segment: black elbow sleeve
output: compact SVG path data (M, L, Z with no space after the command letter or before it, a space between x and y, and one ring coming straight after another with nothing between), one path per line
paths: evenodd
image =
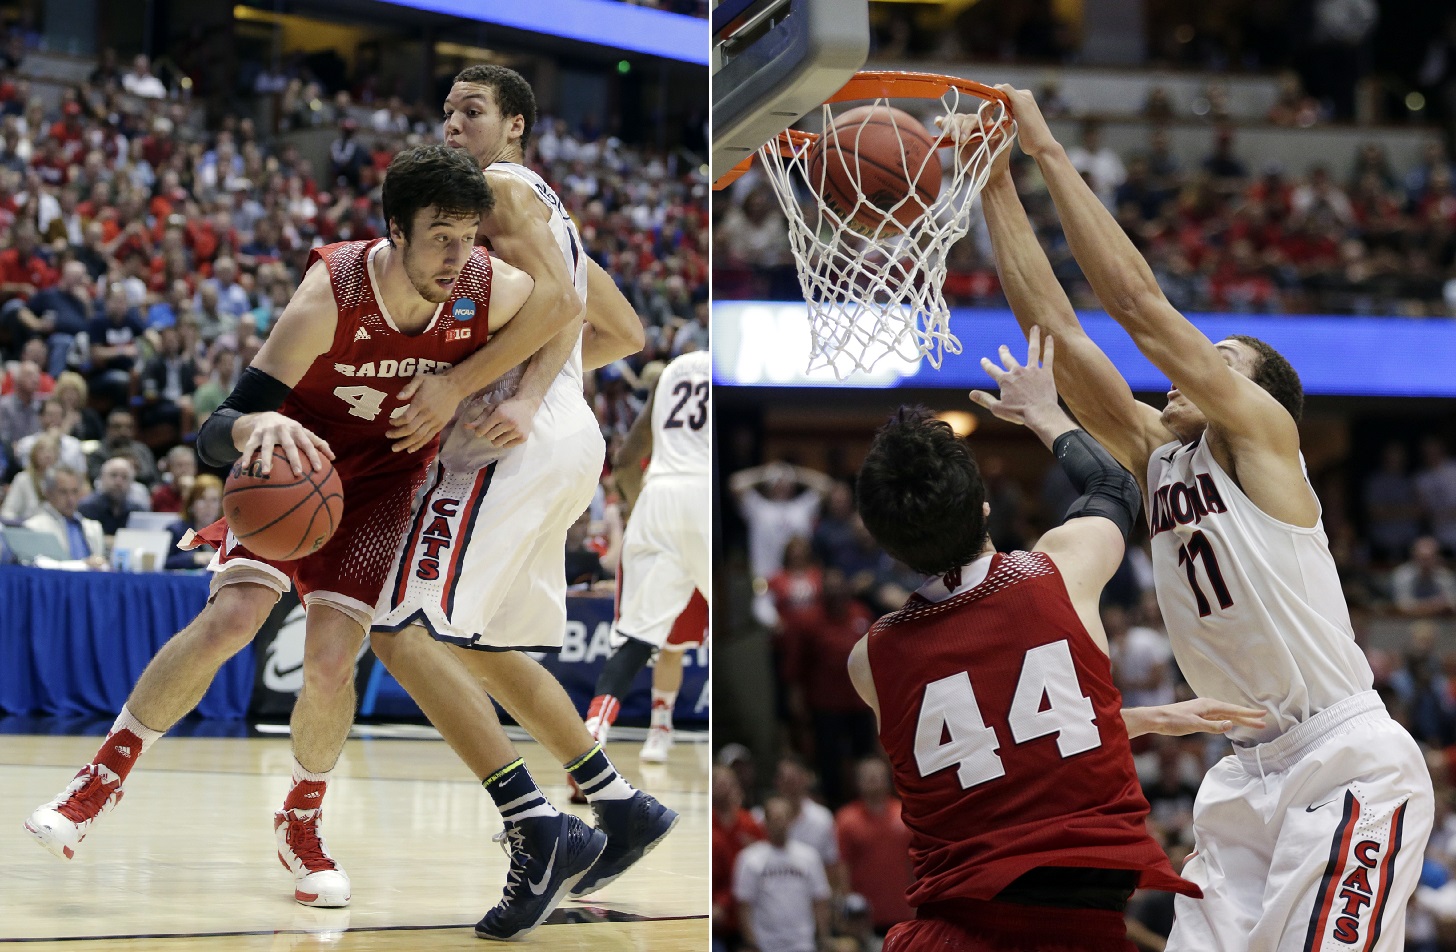
M1064 471L1081 495L1067 511L1065 519L1093 516L1107 518L1117 525L1125 540L1129 536L1140 509L1140 492L1135 478L1111 457L1105 449L1083 430L1075 429L1060 436L1054 443L1053 450Z
M210 467L228 467L241 455L233 441L232 428L237 419L245 414L272 411L281 408L292 389L265 372L249 366L242 373L234 389L215 412L209 416L198 432L197 447L199 457Z

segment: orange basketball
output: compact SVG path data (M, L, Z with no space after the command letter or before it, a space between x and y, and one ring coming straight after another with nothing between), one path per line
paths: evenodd
M815 144L806 162L809 183L838 217L859 233L896 232L921 218L941 192L941 164L935 149L936 140L917 119L904 111L883 105L858 107L844 112Z
M295 476L283 448L274 448L271 473L266 477L261 474L261 460L257 457L245 468L240 461L234 465L225 483L223 498L223 512L233 535L253 553L268 559L291 560L307 556L322 547L332 535L342 516L344 503L341 479L330 461L323 457L323 468Z

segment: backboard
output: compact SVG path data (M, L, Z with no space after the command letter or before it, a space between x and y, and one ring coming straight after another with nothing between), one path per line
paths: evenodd
M712 125L711 178L716 181L769 140L821 104L844 85L867 60L869 44L868 0L719 0L712 13Z

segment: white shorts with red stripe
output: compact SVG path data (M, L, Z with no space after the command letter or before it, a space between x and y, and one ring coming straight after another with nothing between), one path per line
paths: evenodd
M375 628L396 631L419 622L439 640L485 650L559 650L566 627L565 543L567 531L592 501L602 470L606 450L597 421L579 391L558 382L550 388L526 441L481 466L463 466L447 451L432 465L375 612Z
M1220 761L1203 780L1194 806L1194 850L1181 874L1203 888L1202 901L1177 896L1168 952L1327 952L1352 950L1394 952L1404 949L1406 906L1418 883L1434 813L1432 783L1420 750L1407 731L1389 717L1376 692L1368 691L1342 701L1267 744L1241 749Z
M662 649L667 642L676 620L688 605L696 589L706 597L711 588L710 565L710 520L704 511L712 496L710 477L687 475L661 475L651 477L643 488L626 527L621 558L618 615L612 631L612 644L618 647L627 636Z

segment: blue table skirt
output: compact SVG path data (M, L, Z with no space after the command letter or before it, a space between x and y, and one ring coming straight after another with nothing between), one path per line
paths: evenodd
M39 713L60 716L117 714L147 663L173 634L189 624L206 603L209 577L202 574L70 572L10 566L0 566L0 711L11 714ZM239 719L247 715L254 679L253 651L251 644L224 665L197 709L202 718Z

